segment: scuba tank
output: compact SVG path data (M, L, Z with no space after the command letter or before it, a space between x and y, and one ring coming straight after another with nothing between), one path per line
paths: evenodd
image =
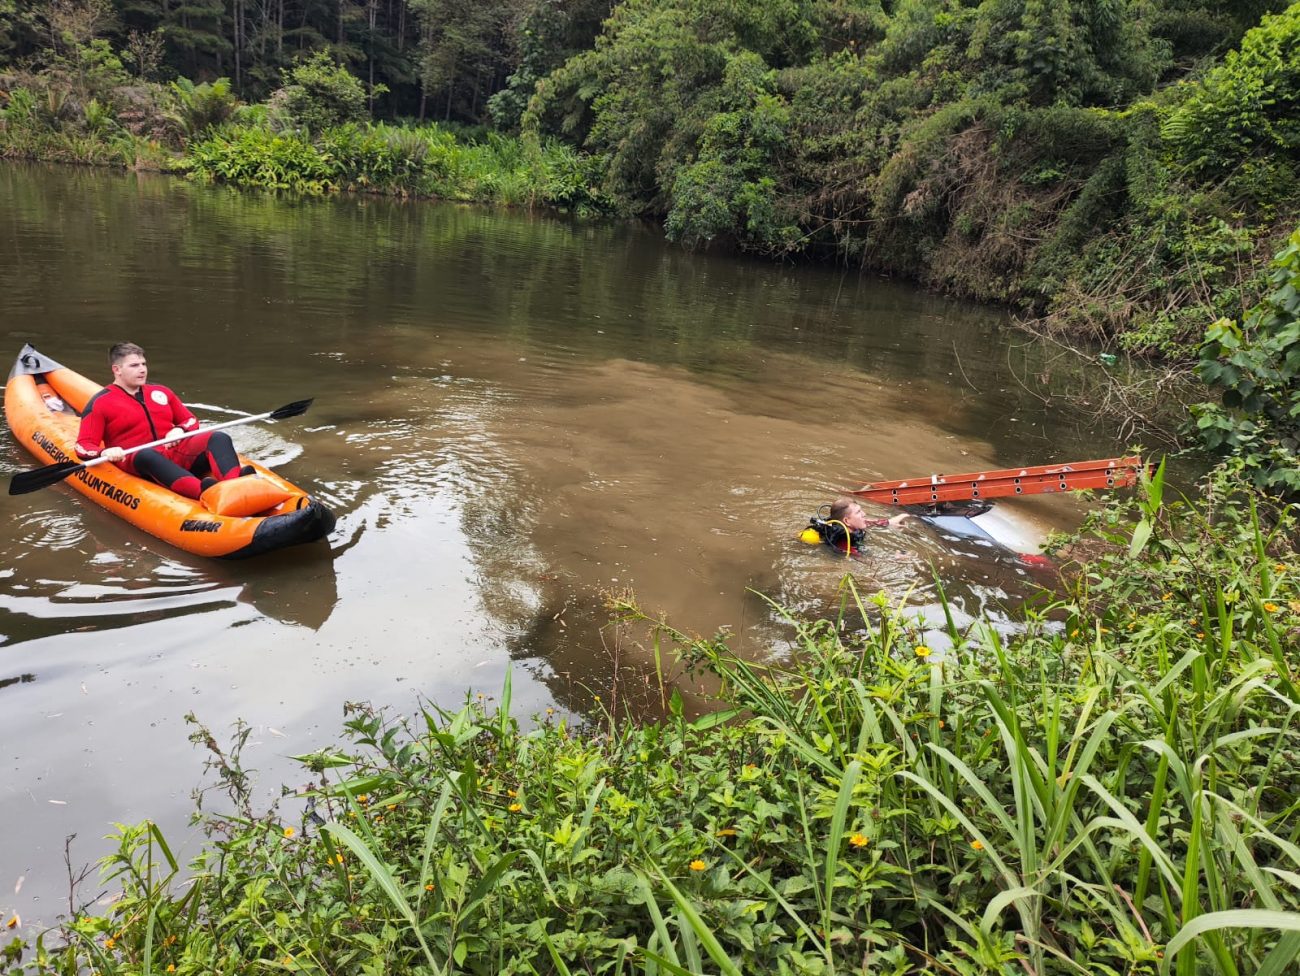
M849 531L841 521L829 519L829 505L823 505L815 516L809 518L809 525L799 535L800 540L811 545L824 543L838 550L849 553L863 549L864 530Z

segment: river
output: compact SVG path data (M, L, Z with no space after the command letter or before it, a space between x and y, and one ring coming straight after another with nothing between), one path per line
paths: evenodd
M678 249L643 225L365 198L292 200L199 186L164 177L13 165L0 167L0 346L15 355L24 341L85 374L107 381L106 347L127 339L147 348L152 380L170 385L207 421L222 420L314 395L311 412L295 421L235 428L236 445L323 499L340 517L330 542L247 562L213 563L167 547L88 504L66 486L0 501L9 530L0 541L0 909L20 912L29 936L66 908L65 837L75 866L104 855L112 823L155 818L187 857L198 843L184 828L203 766L183 717L191 711L223 738L238 718L254 729L245 756L269 788L296 775L287 757L336 741L345 701L368 700L408 712L424 701L452 708L473 694L496 695L510 666L517 713L588 712L597 704L649 714L660 694L651 651L641 634L609 626L608 595L632 591L643 606L691 634L729 628L740 653L763 658L782 651L790 631L763 597L810 614L834 609L846 571L866 594L882 591L934 620L936 570L963 621L981 610L1014 627L1015 606L1043 580L1005 554L958 545L920 524L873 532L869 557L856 563L796 540L809 517L841 488L869 480L1113 455L1124 448L1090 420L1046 404L1038 384L1045 353L1005 330L1005 315L843 269L788 267ZM1071 498L1048 496L1006 503L1000 510L1026 539L1077 524L1082 508ZM7 434L0 441L0 471L6 479L35 461Z

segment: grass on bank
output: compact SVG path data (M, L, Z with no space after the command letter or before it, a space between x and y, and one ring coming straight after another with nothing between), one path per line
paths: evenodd
M589 188L594 182L589 158L557 142L539 144L490 132L480 140L464 142L439 125L399 126L377 123L337 125L313 137L301 132L276 132L266 125L226 125L189 146L177 167L204 179L248 187L318 194L342 190L524 206L543 205L585 213L600 212L605 206Z
M543 206L585 215L611 212L611 205L595 188L599 180L594 159L557 141L506 136L495 132L459 131L432 123L398 125L357 120L336 121L310 129L273 116L264 105L240 106L222 83L186 84L137 90L135 108L113 107L93 99L83 103L53 89L42 92L21 87L0 93L0 157L182 173L200 181L225 183L239 187L315 195L344 191L532 207Z
M200 729L234 809L202 816L210 840L186 871L152 825L122 826L103 870L122 895L104 915L79 914L62 931L9 947L11 973L626 973L1283 974L1300 958L1300 764L1296 763L1300 688L1291 658L1300 636L1294 513L1271 523L1221 476L1196 504L1164 502L1158 480L1140 498L1104 509L1087 533L1102 552L1082 569L1068 598L1030 611L1024 634L1004 637L984 623L949 633L952 649L933 653L902 609L844 588L848 609L874 623L854 634L843 619L798 623L799 652L789 661L760 664L736 659L722 641L677 637L683 665L721 677L720 711L689 722L676 704L665 721L638 726L606 718L581 727L544 715L527 728L512 714L509 680L495 708L474 700L454 712L431 708L411 722L350 705L343 746L299 758L318 784L259 814L238 761Z

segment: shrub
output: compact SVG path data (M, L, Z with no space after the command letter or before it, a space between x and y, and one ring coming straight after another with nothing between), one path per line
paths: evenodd
M292 134L277 134L265 129L220 130L188 148L187 167L197 176L244 186L320 194L330 189L335 171L329 160L311 143Z
M1266 16L1260 26L1246 34L1239 50L1228 53L1224 63L1209 73L1201 83L1193 87L1187 100L1167 118L1162 131L1182 162L1193 171L1224 174L1248 157L1277 152L1294 158L1300 149L1300 4L1294 4L1282 14Z
M725 235L749 249L779 253L789 249L800 236L794 220L780 216L777 182L773 174L780 171L781 156L788 144L791 115L789 103L775 90L775 75L755 53L742 53L727 61L719 111L712 114L702 128L696 159L677 169L666 224L667 236L693 246Z
M289 71L290 83L273 94L271 101L272 126L278 129L301 128L310 133L320 133L334 126L365 121L368 117L366 92L361 82L325 52L318 52Z
M233 116L239 103L232 91L229 79L223 78L197 85L186 78L181 78L170 85L176 101L178 119L187 138L194 138L227 121Z
M397 136L395 130L353 125L345 125L326 130L315 144L332 168L334 184L340 187L361 190L386 190L402 194L415 192L425 171L428 144L417 136Z
M1220 404L1204 403L1193 408L1196 431L1205 447L1236 459L1244 476L1257 485L1292 497L1300 495L1300 229L1275 259L1272 280L1275 289L1239 323L1224 318L1209 326L1200 353L1199 376L1220 394Z

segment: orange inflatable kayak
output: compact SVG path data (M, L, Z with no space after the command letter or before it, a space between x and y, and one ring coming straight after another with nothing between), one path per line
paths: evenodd
M161 540L198 555L220 558L243 558L325 538L335 525L335 517L325 506L273 472L241 456L241 463L251 465L260 477L223 482L204 494L204 502L183 497L155 483L132 475L107 462L76 472L65 482L98 505ZM27 345L20 353L5 388L5 417L19 443L42 463L74 461L80 413L101 385L63 366ZM250 514L219 514L240 509L238 504L220 504L218 489L252 487L267 507Z

